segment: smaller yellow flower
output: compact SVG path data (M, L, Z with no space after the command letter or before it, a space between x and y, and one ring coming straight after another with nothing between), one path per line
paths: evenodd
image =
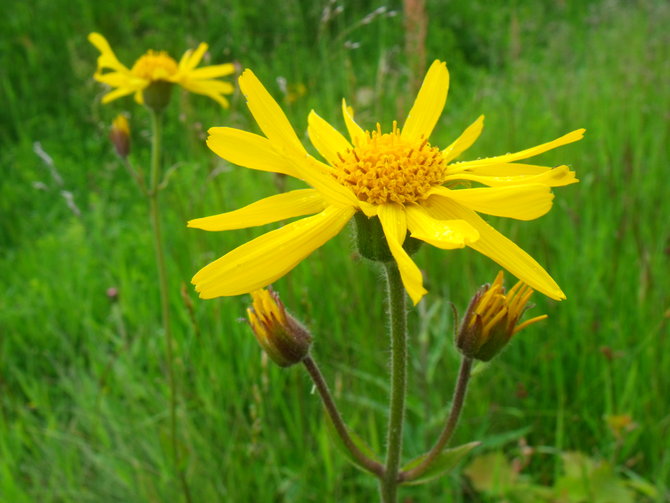
M547 318L547 314L538 316L519 324L519 320L528 307L527 304L534 291L531 287L520 281L506 293L503 283L503 271L499 271L492 285L486 284L479 289L471 301L458 333L456 342L458 347L465 356L485 361L491 360L508 343L512 336L532 324Z
M234 73L236 66L232 63L196 68L209 47L206 43L201 43L196 50L187 50L178 63L164 51L150 50L138 59L130 69L119 61L105 38L97 33L90 33L88 39L100 52L97 63L97 69L93 79L108 85L114 89L102 98L103 104L133 93L137 102L143 105L144 101L143 92L152 84L159 82L176 84L191 92L208 96L225 108L230 105L223 95L232 93L235 89L231 83L215 79Z
M252 307L247 309L249 323L258 342L272 360L281 367L287 367L300 362L308 355L312 340L312 337L308 330L287 312L277 293L268 289L261 289L251 293L253 301Z
M116 151L119 156L124 159L129 155L130 149L130 127L127 119L124 115L120 114L114 119L110 133L110 139L115 148Z

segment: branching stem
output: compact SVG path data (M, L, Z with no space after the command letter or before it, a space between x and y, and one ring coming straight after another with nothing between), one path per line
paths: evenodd
M383 472L383 466L379 463L370 458L360 450L351 437L333 399L327 384L316 363L309 354L303 361L303 363L314 383L332 423L345 446L360 465L377 476L381 476Z

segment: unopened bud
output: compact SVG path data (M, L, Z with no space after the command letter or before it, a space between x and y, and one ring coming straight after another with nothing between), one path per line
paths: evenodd
M519 282L507 292L503 286L503 272L500 271L492 285L487 284L481 287L472 298L458 332L456 342L458 348L465 356L488 362L505 347L512 336L531 324L547 318L547 315L538 316L519 324L519 320L528 308L527 304L534 291L526 284Z
M247 309L249 323L258 342L270 358L279 366L286 367L299 363L308 355L312 340L312 336L307 329L287 312L277 293L269 289L263 289L252 292L252 307Z
M119 114L114 120L110 132L110 139L118 155L123 159L128 157L130 150L130 130L128 121L124 115Z

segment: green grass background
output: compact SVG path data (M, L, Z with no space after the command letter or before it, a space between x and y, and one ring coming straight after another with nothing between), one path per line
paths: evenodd
M313 108L340 127L339 102L346 95L366 127L404 117L413 98L400 3L287 0L268 6L257 0L168 2L35 0L15 3L0 22L0 502L180 501L170 461L168 394L155 265L146 204L106 140L110 122L119 111L130 114L134 165L148 167L149 115L128 98L101 106L102 87L92 80L97 52L85 39L90 30L104 33L123 62L130 64L148 48L165 49L178 56L202 40L210 43L210 63L234 61L253 69L285 109L297 131L306 138L306 114ZM502 2L428 0L428 59L446 59L453 80L447 106L431 141L444 147L481 113L487 114L484 134L464 159L504 153L547 141L579 127L588 129L584 140L537 158L547 164L570 163L582 183L558 189L553 211L536 222L489 220L545 265L569 297L559 304L536 295L534 314L549 313L549 320L526 330L495 362L474 377L455 443L483 440L479 453L500 448L514 456L519 436L541 449L525 472L539 483L550 484L561 471L559 452L573 449L613 463L624 479L639 475L657 487L657 501L666 501L670 471L669 213L670 5L661 0ZM239 93L226 112L204 97L176 93L167 115L165 166L178 166L162 196L179 388L179 440L193 501L372 501L376 483L347 463L329 440L320 405L302 368L281 370L264 362L247 326L239 321L249 300L245 297L198 301L188 281L200 267L265 229L210 233L185 228L186 220L233 209L276 192L272 176L228 165L204 146L207 127L225 125L257 131ZM351 427L377 450L383 449L388 354L379 270L354 258L348 230L323 247L275 285L288 307L315 332L314 351ZM470 250L447 252L424 247L416 256L431 292L412 314L411 360L405 459L423 452L440 429L459 361L451 342L450 300L462 311L475 288L495 276L497 265ZM401 490L408 501L481 501L458 470L433 484ZM603 418L628 413L637 427L617 442ZM292 103L282 93L277 78L306 86L306 94ZM51 169L35 153L36 141L54 162ZM108 287L119 288L118 304L106 298ZM388 10L363 23L366 16L382 5ZM324 20L326 6L343 10Z

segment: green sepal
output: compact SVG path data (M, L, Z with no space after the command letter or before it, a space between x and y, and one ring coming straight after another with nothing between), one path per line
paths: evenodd
M373 261L384 262L392 262L394 258L390 250L380 221L378 217L368 217L361 212L355 213L356 241L358 250L361 256ZM403 247L410 256L417 252L423 242L408 235L403 243Z
M368 473L370 473L368 469L361 464L359 462L352 454L346 446L339 435L327 411L323 411L325 412L327 431L330 438L336 446L345 456L348 461L358 468ZM366 444L364 440L355 433L348 429L347 430L350 437L353 442L360 451L373 461L380 462L379 458L372 448Z
M443 450L435 459L426 471L416 479L402 481L402 485L417 485L426 483L440 477L452 469L473 449L481 444L478 440L456 447ZM420 465L422 461L426 458L427 454L424 454L407 463L402 469L403 473Z
M146 106L156 113L161 113L169 103L172 93L173 83L171 82L161 80L157 80L148 85L142 93L144 102Z

